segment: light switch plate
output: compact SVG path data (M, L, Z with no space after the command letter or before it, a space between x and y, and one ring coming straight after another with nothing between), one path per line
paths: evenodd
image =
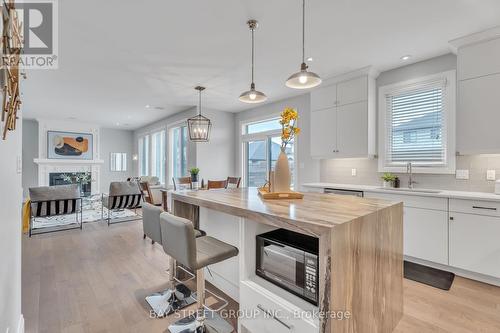
M494 181L496 180L496 170L487 170L486 175L487 180Z
M352 168L351 170L351 174L353 177L357 176L357 169L356 168Z
M22 157L21 155L17 155L16 160L16 170L17 174L22 174Z
M469 170L456 170L456 179L464 180L468 180L469 178Z

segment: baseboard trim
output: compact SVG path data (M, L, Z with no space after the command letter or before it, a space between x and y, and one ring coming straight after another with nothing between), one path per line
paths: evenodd
M489 284L500 287L500 279L490 276L461 269L450 266L432 262L412 257L406 256L405 254L404 258L405 260L430 267L446 271L452 272L458 276L478 281L484 283Z
M17 333L24 333L25 331L25 323L23 315L21 313L20 318L18 324Z

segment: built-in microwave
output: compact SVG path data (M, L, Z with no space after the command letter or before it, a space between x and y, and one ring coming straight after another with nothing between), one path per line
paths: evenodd
M284 229L279 229L256 236L256 274L261 277L302 298L315 305L318 305L319 267L318 252L319 254L319 239L314 237L294 232Z

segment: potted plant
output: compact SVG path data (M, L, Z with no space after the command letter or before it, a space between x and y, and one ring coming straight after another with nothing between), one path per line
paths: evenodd
M383 181L383 186L384 188L393 187L394 181L396 180L396 176L391 173L384 173L382 177L381 178Z
M199 177L199 173L200 169L196 167L194 167L188 170L191 176L192 187L193 189L197 189L198 187Z

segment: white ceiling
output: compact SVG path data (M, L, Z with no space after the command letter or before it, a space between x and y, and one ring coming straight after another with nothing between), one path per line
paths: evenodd
M256 34L256 87L267 94L270 102L302 93L285 87L284 82L289 75L299 69L301 54L301 0L213 0L209 1L189 0L176 1L144 0L65 0L59 2L59 70L30 70L24 83L24 116L28 118L54 118L93 122L121 128L136 128L197 104L197 96L193 86L200 84L205 85L204 105L214 109L236 112L253 107L238 101L239 94L250 87L250 35L246 22L249 18L256 18L260 24ZM449 40L492 27L500 23L500 0L308 0L306 53L314 58L310 69L324 78L370 65L382 71L449 52ZM399 58L407 53L414 56L405 63ZM147 104L164 109L144 108Z

